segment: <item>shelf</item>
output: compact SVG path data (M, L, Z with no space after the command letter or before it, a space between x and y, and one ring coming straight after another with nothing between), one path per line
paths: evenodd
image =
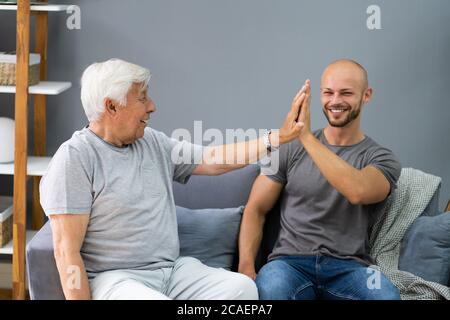
M27 176L43 176L46 172L49 164L51 160L51 157L28 157L27 166ZM3 162L0 166L0 175L14 175L14 163L9 163L3 164Z
M13 253L13 240L12 240L5 245L6 246L0 247L0 254L12 255ZM27 245L38 231L31 230L27 230L26 233L26 243Z
M58 82L46 81L42 81L37 84L29 87L29 94L55 95L57 95L69 89L73 85L69 82ZM0 93L16 93L16 86L0 86Z
M44 176L50 163L51 157L26 157L28 146L27 142L28 114L29 95L38 95L35 100L35 108L33 125L35 135L34 144L35 150L45 150L45 140L46 123L45 118L47 105L43 95L57 95L71 88L72 84L68 82L60 82L42 81L36 85L27 85L26 81L20 86L0 86L0 93L15 94L16 102L15 108L16 122L15 144L17 153L19 145L25 163L19 163L19 159L16 159L16 163L0 164L0 175L14 175L15 170L17 174L14 178L14 194L17 206L14 213L14 220L17 228L12 241L0 249L0 255L14 255L12 262L12 272L13 276L11 297L16 300L26 299L26 246L37 232L34 231L26 231L27 219L26 205L27 201L27 179L23 176ZM71 6L36 2L36 0L21 0L18 5L12 0L0 3L0 10L16 13L16 40L17 64L18 70L26 70L27 66L26 58L29 54L31 36L34 34L36 52L45 58L47 54L48 31L48 12L55 11L70 13ZM32 226L38 228L42 225L44 216L39 205L39 179L33 179L32 189L33 191ZM47 71L47 66L45 62L41 67L43 71ZM29 21L34 17L34 21Z
M67 9L71 6L69 5L65 5L45 4L40 4L38 5L30 5L30 9L31 11L56 12L67 11ZM13 4L0 4L0 10L17 11L17 5Z

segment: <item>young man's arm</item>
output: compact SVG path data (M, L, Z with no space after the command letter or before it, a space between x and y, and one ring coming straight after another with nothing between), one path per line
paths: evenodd
M255 260L262 238L264 224L266 215L275 204L284 186L264 175L260 175L254 182L248 202L245 208L240 229L239 240L239 266L238 271L248 276L254 280L256 277L255 264Z
M320 142L312 133L310 127L310 87L308 83L306 86L306 97L302 107L299 120L305 124L299 137L300 141L322 174L330 184L353 204L368 204L377 203L383 200L389 195L390 189L390 184L386 177L376 168L370 165L360 170L355 168L335 154Z
M218 175L244 167L249 164L255 162L263 157L267 155L267 149L262 138L234 144L223 145L205 148L203 155L202 163L197 166L193 173L195 175ZM303 103L305 96L305 85L297 94L293 100L290 110L286 117L282 127L278 130L274 130L268 137L272 146L277 147L298 138L304 124L298 121L300 108Z
M54 248L54 254L64 294L67 300L91 300L91 295L88 279L83 261L80 254L80 250L84 239L89 221L89 214L59 214L57 215L50 215L52 229Z
M348 201L355 205L362 204L370 204L377 203L384 200L389 195L390 189L390 184L386 177L376 168L369 165L362 169L357 169L352 166L325 147L318 139L311 135L300 140L310 156L323 175L333 187L348 199Z

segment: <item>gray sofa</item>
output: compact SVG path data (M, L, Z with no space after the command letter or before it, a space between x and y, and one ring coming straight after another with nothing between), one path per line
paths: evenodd
M193 209L212 208L227 208L238 207L246 204L252 185L259 172L259 167L254 164L243 169L220 176L214 177L193 176L185 186L174 182L175 203L180 206ZM48 222L27 245L27 267L30 295L32 299L64 299L53 254L52 233ZM264 229L264 235L256 263L257 271L264 264L268 255L272 249L278 234L279 222L279 204L277 204L268 215ZM438 192L433 198L425 211L425 215L432 215L426 211L437 213ZM235 255L233 270L236 270L237 262L237 254ZM450 260L450 254L444 258Z

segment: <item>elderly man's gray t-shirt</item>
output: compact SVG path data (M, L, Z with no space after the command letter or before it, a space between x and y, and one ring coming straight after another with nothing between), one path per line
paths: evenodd
M149 128L145 129L144 137L125 147L120 148L108 143L99 137L88 128L74 133L71 139L62 144L50 163L47 173L42 179L40 185L41 203L46 215L67 214L90 214L89 222L81 253L87 271L91 277L98 272L119 269L150 269L171 266L179 254L179 242L177 229L176 212L172 188L172 180L186 183L195 168L194 160L201 159L202 147L171 139L162 133Z
M279 169L274 175L267 167L263 167L261 172L273 180L284 185L281 201L281 228L277 241L269 259L285 255L306 255L320 253L346 259L351 258L366 264L373 262L369 255L368 236L379 208L384 202L371 205L353 205L327 181L299 141L295 140L279 149ZM327 142L322 129L314 132L315 136L330 150L355 168L360 169L370 165L378 169L388 180L393 190L400 175L401 167L399 162L390 150L380 146L373 140L367 136L357 144L349 146L333 146Z

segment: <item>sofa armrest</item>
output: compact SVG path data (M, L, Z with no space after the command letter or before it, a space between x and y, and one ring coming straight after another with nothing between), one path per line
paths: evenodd
M54 257L52 233L49 221L44 226L33 238L27 245L27 265L28 281L30 294L30 298L34 300L63 300L65 299L61 285L59 275Z

